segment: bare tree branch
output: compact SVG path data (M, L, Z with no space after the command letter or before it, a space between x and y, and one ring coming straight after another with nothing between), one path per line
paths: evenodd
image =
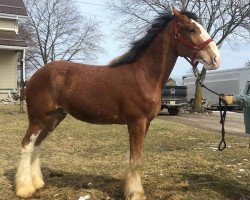
M98 54L103 52L103 50L100 46L100 42L104 38L99 29L99 22L81 16L73 0L26 0L25 2L29 18L29 19L26 23L22 25L22 32L26 35L24 39L28 42L29 50L27 53L29 63L34 69L39 68L51 61L65 59L71 61L78 61L87 62L95 60Z
M110 0L108 5L116 14L116 16L120 16L118 20L120 21L120 36L126 39L130 38L137 38L134 36L139 34L137 33L142 33L145 28L149 25L155 15L166 10L170 10L171 5L178 5L183 8L186 7L190 11L197 13L203 26L206 27L207 31L214 37L218 44L222 44L223 41L230 38L231 35L239 29L242 31L246 31L249 29L250 19L250 4L249 0L233 0L229 1L225 0L216 0L218 1L210 0L171 0L167 1L155 0ZM127 34L128 31L131 34ZM250 35L249 37L246 39L250 39Z

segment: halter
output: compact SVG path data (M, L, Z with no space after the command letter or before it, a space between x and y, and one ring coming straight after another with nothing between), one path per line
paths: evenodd
M197 53L211 42L214 40L211 38L202 43L195 45L197 44L192 44L178 33L178 30L177 21L175 18L173 21L173 28L175 41L175 45L174 45L177 50L177 42L181 42L184 45L192 49L192 57L190 59L187 57L183 57L194 67L196 67L197 66L199 62L197 61L195 61Z

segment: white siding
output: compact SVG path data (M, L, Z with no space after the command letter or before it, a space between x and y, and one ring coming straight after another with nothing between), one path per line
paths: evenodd
M17 88L17 53L16 51L0 50L0 90L6 89L10 89Z
M17 20L9 19L0 19L0 30L3 30L14 31L18 32L18 29Z

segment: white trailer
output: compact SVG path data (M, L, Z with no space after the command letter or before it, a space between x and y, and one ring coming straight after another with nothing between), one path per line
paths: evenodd
M213 90L219 93L220 94L230 94L234 95L249 94L250 90L250 67L245 67L243 68L237 68L228 70L214 71L207 71L206 78L204 81L204 83L208 88ZM188 100L191 100L195 95L195 87L196 89L195 83L196 79L194 75L193 74L189 74L182 77L182 83L183 85L188 87ZM207 105L212 107L217 106L218 106L218 96L210 92L205 89L203 89L203 97L206 101Z

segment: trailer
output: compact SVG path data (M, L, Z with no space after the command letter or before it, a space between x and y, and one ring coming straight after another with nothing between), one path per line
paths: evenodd
M205 78L204 83L207 87L215 91L220 94L230 95L236 95L249 94L250 90L250 67L245 67L243 68L237 68L228 70L212 71L208 71ZM194 99L196 86L195 85L196 78L193 74L190 74L182 76L182 83L183 85L188 87L188 100L191 101ZM203 98L205 102L206 108L218 108L218 96L204 89L203 90ZM231 108L233 109L237 109L237 105L232 105Z

